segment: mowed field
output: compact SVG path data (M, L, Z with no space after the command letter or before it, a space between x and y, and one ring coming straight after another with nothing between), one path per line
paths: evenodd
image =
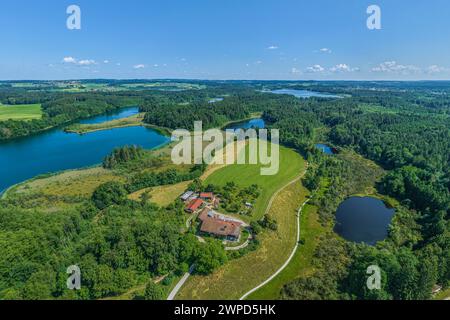
M0 121L11 120L29 120L38 119L42 118L42 110L40 104L16 105L6 105L0 104Z
M242 187L246 187L256 183L261 189L261 194L255 205L253 214L250 220L258 220L263 217L272 195L283 186L300 175L304 169L304 161L298 153L291 149L280 146L280 166L278 174L271 176L262 176L260 170L263 165L230 165L214 172L205 180L205 184L213 184L223 186L229 182L233 182Z
M214 300L222 300L237 299L272 275L288 258L296 243L296 223L297 211L306 198L308 192L301 184L300 179L306 167L306 163L298 153L286 148L281 148L281 165L279 174L275 176L260 176L257 166L233 165L223 168L213 173L205 182L210 183L223 184L229 181L233 181L240 185L248 185L256 182L264 191L258 202L257 213L253 219L262 218L273 194L280 190L275 196L268 212L278 223L278 231L264 231L259 237L260 245L256 250L236 259L230 261L211 275L203 276L196 275L191 277L180 291L176 298L180 300L195 300L199 299Z
M176 199L180 197L184 192L187 188L191 181L185 181L180 183L172 185L164 186L159 186L140 190L129 195L129 199L139 201L141 197L144 193L148 192L151 197L151 201L159 206L163 207L167 206L176 201Z

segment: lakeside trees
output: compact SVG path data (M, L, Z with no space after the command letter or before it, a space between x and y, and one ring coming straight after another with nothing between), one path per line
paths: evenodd
M138 146L123 146L125 147L116 148L110 155L106 156L103 162L103 167L107 169L113 169L122 163L125 163L129 161L138 159L142 156L143 152L142 147Z
M113 111L125 106L136 104L140 101L137 98L118 95L95 93L69 94L51 93L41 92L39 96L34 93L22 93L11 96L4 100L10 103L17 104L23 103L27 101L35 103L42 103L42 107L43 115L42 119L29 121L16 121L12 120L4 121L0 121L0 141L20 137L31 135L43 130L71 122L80 119L98 115Z

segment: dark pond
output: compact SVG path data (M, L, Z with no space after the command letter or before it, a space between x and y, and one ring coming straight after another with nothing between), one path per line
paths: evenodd
M351 197L343 202L339 207L336 214L336 224L335 231L345 239L353 242L364 243L371 245L375 245L379 241L384 240L388 234L388 229L395 211L396 210L387 208L383 201L370 197Z

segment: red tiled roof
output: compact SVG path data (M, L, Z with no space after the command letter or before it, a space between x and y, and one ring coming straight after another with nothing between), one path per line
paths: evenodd
M204 208L200 214L199 217L200 220L203 221L207 219L208 217L208 213L212 210L208 208Z
M201 231L204 232L220 236L233 236L238 238L240 234L240 224L220 220L211 218L204 220L201 227Z
M213 234L219 236L233 236L238 238L240 234L241 223L233 221L226 221L220 218L220 216L209 208L205 208L198 217L202 222L201 229L199 229L203 232ZM211 215L208 214L211 212Z
M200 199L194 199L196 200L192 200L186 207L186 210L191 211L196 211L203 203L204 202Z
M204 192L200 193L200 198L205 198L210 199L214 198L214 194L211 192Z

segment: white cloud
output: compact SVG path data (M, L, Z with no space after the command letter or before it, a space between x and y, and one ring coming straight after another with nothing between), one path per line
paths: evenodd
M339 72L354 72L359 71L359 68L353 68L346 64L338 64L338 65L331 67L330 70L332 72L338 73Z
M136 69L141 69L145 68L145 65L143 64L137 64L139 65L134 65L133 68Z
M318 52L325 53L332 53L332 50L328 48L322 48L318 50L320 51Z
M63 58L63 63L70 64L72 64L80 66L88 66L98 64L94 61L96 60L88 59L78 60L75 58L71 56L69 56Z
M450 72L450 68L448 68L436 65L430 65L426 70L426 72L430 74L434 74L446 72Z
M68 56L70 57L64 57L63 60L64 63L76 63L76 59L72 57Z
M109 62L109 60L104 60L103 62L104 64L108 64Z
M326 70L320 65L317 64L313 66L307 68L307 72L314 73L324 72L322 71Z
M295 67L294 66L291 70L291 73L294 74L300 74L303 72Z
M97 63L93 60L90 59L87 59L83 60L78 61L78 63L76 64L83 66L87 66L96 64Z
M373 72L396 73L406 74L413 73L417 73L421 71L418 67L411 65L405 65L399 64L395 61L386 61L373 68L372 69Z
M153 67L158 68L159 66L159 64L154 64Z
M280 47L273 45L271 46L270 46L266 49L271 50L276 50Z
M254 63L258 65L263 63L263 62L259 60Z

